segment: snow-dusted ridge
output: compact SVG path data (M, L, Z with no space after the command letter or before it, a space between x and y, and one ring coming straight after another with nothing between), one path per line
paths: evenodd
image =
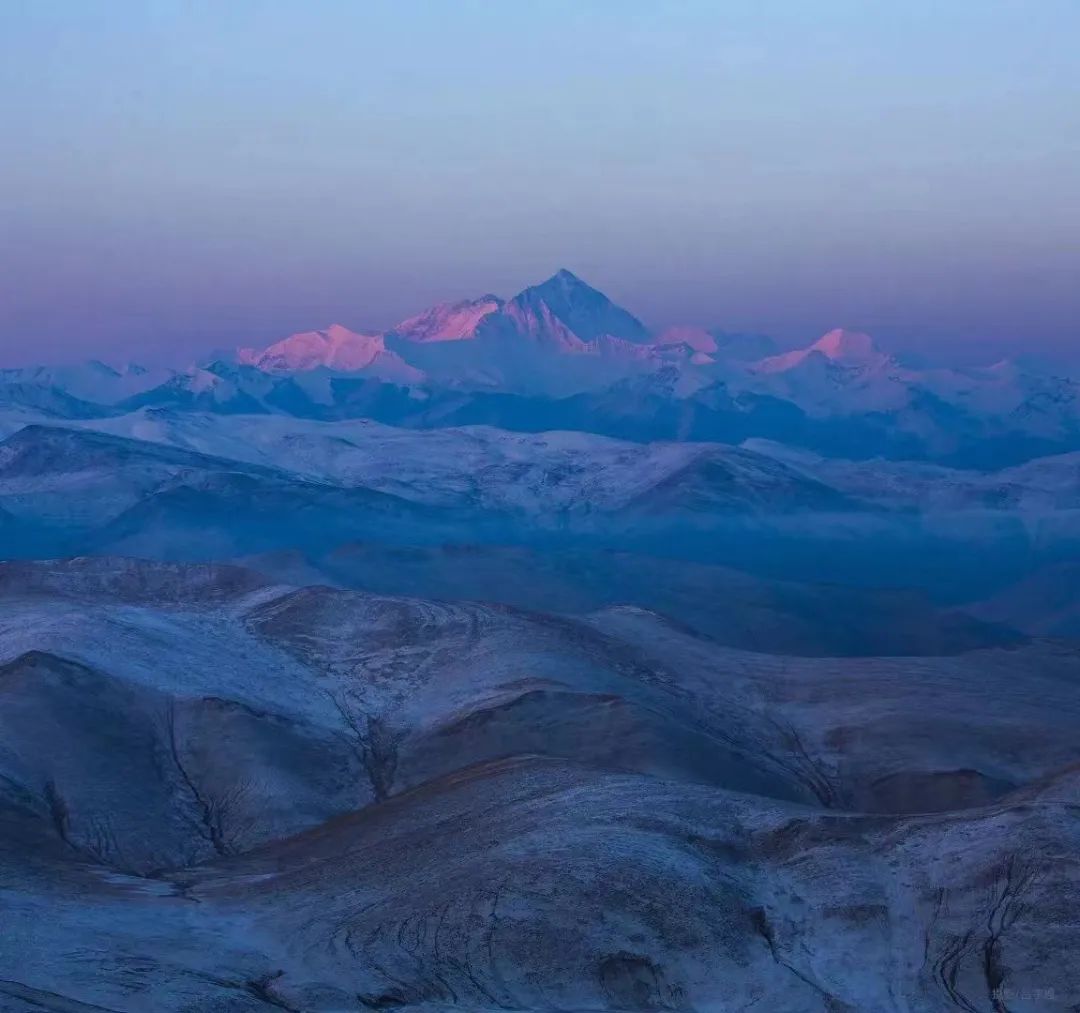
M798 476L864 508L932 513L971 510L1010 511L1018 514L1080 511L1080 452L1045 457L1017 466L989 472L956 469L937 464L829 458L768 440L748 439L741 447L707 442L680 441L632 442L579 431L515 433L484 425L425 430L397 427L361 419L328 422L277 415L179 411L144 408L124 415L61 423L61 429L101 433L287 473L305 481L375 489L434 505L477 504L536 515L617 510L691 468L715 461L750 472L770 468L777 484ZM0 437L30 425L55 424L38 414L0 414ZM760 508L769 511L767 495Z

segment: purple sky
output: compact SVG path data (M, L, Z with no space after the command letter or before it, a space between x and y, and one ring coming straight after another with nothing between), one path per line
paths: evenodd
M185 359L217 346L258 343L337 320L355 328L382 328L432 302L492 291L507 295L565 265L654 325L682 322L770 332L789 342L806 342L835 324L867 329L887 345L970 359L1012 351L1068 354L1080 345L1080 6L1073 0L876 4L853 0L653 3L635 0L492 5L483 2L192 0L0 3L0 110L6 139L0 167L0 364L92 356Z

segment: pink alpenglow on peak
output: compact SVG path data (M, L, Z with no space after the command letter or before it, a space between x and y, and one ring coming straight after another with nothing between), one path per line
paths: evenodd
M394 334L410 341L420 343L463 340L475 338L478 326L485 318L502 308L504 301L493 295L486 295L477 299L441 304L403 321L392 330Z
M354 332L336 323L325 330L298 333L274 344L262 351L248 348L238 350L237 361L242 364L254 366L266 372L301 372L321 368L345 372L364 372L381 379L397 382L418 382L425 376L386 347L382 334L365 334Z
M556 343L572 346L593 344L603 337L633 344L648 344L652 340L649 331L636 317L566 269L562 269L543 283L526 288L503 307L502 315L513 330L526 337L555 338Z
M866 333L837 328L828 332L812 346L810 350L819 352L829 359L847 361L864 361L879 355L872 338Z
M837 328L828 332L811 346L762 359L754 368L758 373L780 373L807 363L824 360L846 367L873 368L888 364L891 360L889 356L879 351L870 336L862 332Z

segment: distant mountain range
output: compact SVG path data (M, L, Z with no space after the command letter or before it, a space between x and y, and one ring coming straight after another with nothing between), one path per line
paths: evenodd
M1080 449L1080 380L1011 361L967 369L907 365L877 348L869 335L837 328L806 348L781 352L767 337L679 326L653 334L640 320L571 273L565 270L505 301L493 295L433 307L382 333L357 333L337 323L184 370L150 369L133 364L120 370L95 362L70 367L0 370L0 407L28 409L62 419L94 418L154 407L224 413L282 414L324 420L364 417L419 429L482 423L516 431L581 430L633 440L704 440L734 442L756 437L803 447L828 456L927 459L962 466L997 469L1047 454Z

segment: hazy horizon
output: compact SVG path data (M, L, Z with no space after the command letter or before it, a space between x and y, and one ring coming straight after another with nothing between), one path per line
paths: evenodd
M62 343L55 348L35 342L0 344L0 369L44 365L66 365L95 360L114 366L130 364L185 367L219 358L231 358L240 348L266 346L291 335L341 325L359 333L381 333L437 303L415 306L387 324L375 325L347 316L326 320L300 322L256 335L224 332L215 340L209 336L199 339L181 335L171 345L157 341L114 344L107 338L96 347L88 342ZM805 328L757 326L733 327L717 322L677 319L658 324L645 318L642 322L656 334L666 327L689 326L730 333L759 334L773 339L780 350L807 347L835 328L867 332L882 350L915 364L923 359L942 365L959 367L985 365L1005 358L1040 361L1050 365L1076 366L1078 355L1070 348L1033 349L1024 341L953 342L929 329L917 336L898 332L896 328L856 326L839 320ZM525 288L542 282L544 278L533 278L513 290L498 292L483 288L444 299L439 303L453 303L492 294L508 300ZM633 305L623 305L637 316Z
M105 357L152 359L265 341L336 322L380 330L431 304L492 291L508 295L566 265L653 326L684 323L770 333L786 344L806 343L833 325L865 329L887 346L979 362L1013 352L1066 356L1075 344L1080 266L1080 74L1072 50L1080 19L1075 3L909 3L900 10L836 0L814 5L707 4L549 3L540 11L422 3L354 5L329 1L313 5L152 3L6 5L0 15L0 100L9 144L0 180L8 199L0 208L0 361L7 363Z

